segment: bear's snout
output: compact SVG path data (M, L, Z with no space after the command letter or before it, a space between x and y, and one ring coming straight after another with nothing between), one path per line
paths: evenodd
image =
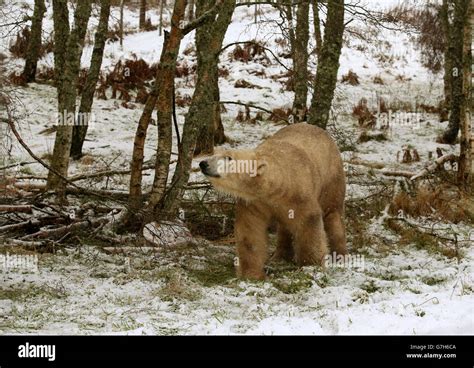
M219 177L219 175L212 170L211 166L207 160L204 160L199 163L199 165L201 170L204 175L211 177Z
M205 172L209 167L209 163L206 161L204 160L199 163L199 167L200 166L202 172L205 173Z

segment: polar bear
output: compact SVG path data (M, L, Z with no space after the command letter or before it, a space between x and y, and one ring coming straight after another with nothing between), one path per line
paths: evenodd
M325 130L305 123L300 123L285 127L252 150L226 150L218 152L213 156L200 162L201 171L217 190L234 196L237 200L236 208L235 235L237 245L238 265L237 272L239 277L254 279L265 279L264 265L268 257L268 229L272 222L277 222L277 247L272 259L294 261L300 266L317 264L322 265L329 248L338 254L347 254L345 230L343 219L346 181L341 156L336 144Z

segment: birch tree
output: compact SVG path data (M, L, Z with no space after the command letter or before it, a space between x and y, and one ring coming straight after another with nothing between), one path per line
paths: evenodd
M31 33L26 55L25 66L23 71L23 75L26 83L33 82L36 77L37 64L40 57L42 42L42 27L44 15L46 12L46 8L44 0L35 0L34 11L32 20Z

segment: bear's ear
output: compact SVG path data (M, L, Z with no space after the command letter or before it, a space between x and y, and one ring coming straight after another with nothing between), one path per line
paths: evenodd
M258 160L260 161L257 161L257 175L260 176L264 174L266 170L268 165L266 161L262 160Z

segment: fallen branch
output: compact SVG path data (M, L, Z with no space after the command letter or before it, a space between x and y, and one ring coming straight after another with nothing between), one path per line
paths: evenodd
M269 110L253 104L251 103L244 103L236 101L221 101L218 103L223 104L231 104L254 108L265 112L270 114L274 113L273 112Z
M27 241L15 239L2 239L3 243L4 246L8 246L15 245L29 247L41 247L47 244L45 241Z
M409 179L413 177L416 173L408 171L391 171L385 169L378 171L385 176L396 177L405 177Z
M429 173L434 171L445 163L448 162L457 162L458 158L456 155L452 154L448 154L440 157L427 167L415 175L410 178L411 182L422 177Z
M0 212L13 212L28 213L32 213L32 206L30 205L0 205Z
M53 229L48 229L42 230L32 234L27 235L21 238L21 240L36 239L43 239L62 236L68 233L75 232L80 230L84 230L92 227L93 228L107 223L111 221L111 219L108 215L103 217L89 220L89 219L81 221L65 226Z
M12 164L2 167L0 167L0 171L1 171L16 167L30 165L36 163L35 161L31 162L23 162Z

